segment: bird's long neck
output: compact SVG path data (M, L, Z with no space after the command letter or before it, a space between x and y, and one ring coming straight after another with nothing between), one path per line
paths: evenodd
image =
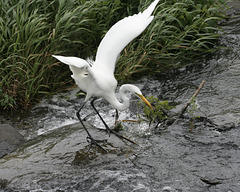
M115 95L115 92L114 94L109 101L110 104L116 109L121 111L125 110L129 107L130 101L129 103L129 99L126 95L126 91L131 91L128 88L129 85L127 84L123 85L122 85L119 90L119 92L120 98L122 102L119 102Z

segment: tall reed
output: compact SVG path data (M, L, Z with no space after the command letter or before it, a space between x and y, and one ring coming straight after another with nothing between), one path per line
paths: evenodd
M44 95L64 89L72 84L69 71L65 65L59 63L50 56L53 54L72 55L84 58L95 55L98 46L104 35L113 24L126 16L135 14L145 9L151 2L147 0L101 0L54 0L50 1L46 0L0 0L0 109L25 109L29 107ZM156 71L160 71L164 68L175 65L175 61L186 57L190 58L197 55L210 51L219 35L218 31L217 22L222 17L220 13L220 8L225 2L221 0L207 0L203 2L199 0L161 0L155 12L155 21L146 29L142 35L128 45L124 50L116 66L116 77L119 79L126 79L137 73L146 72L152 69Z
M126 47L122 55L119 60L116 72L118 78L123 80L141 72L150 72L152 73L161 72L170 68L175 68L185 62L204 54L214 51L214 45L216 45L216 41L220 35L219 31L221 30L217 22L224 17L222 9L226 2L222 0L210 0L202 2L203 1L181 0L162 0L158 5L157 9L154 14L155 16L154 20L151 24L140 37L133 41L130 45ZM141 0L141 7L147 7L150 2L146 0Z

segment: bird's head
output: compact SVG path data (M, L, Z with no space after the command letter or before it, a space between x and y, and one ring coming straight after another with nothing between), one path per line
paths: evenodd
M122 85L120 89L122 89L123 92L128 91L133 92L135 94L141 99L150 107L153 109L153 108L149 101L145 98L140 90L137 86L129 84L125 84L123 85Z

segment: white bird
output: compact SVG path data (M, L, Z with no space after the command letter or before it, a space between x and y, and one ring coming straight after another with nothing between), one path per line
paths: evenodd
M155 8L159 0L155 0L145 11L139 13L132 16L127 17L119 21L111 27L102 40L98 48L96 56L95 61L86 60L76 57L69 57L53 55L53 57L66 64L69 65L70 69L73 73L71 77L73 78L80 89L86 92L86 96L85 101L77 113L77 116L86 131L91 142L91 144L95 144L104 150L92 137L84 125L82 121L80 116L80 112L83 107L88 100L92 97L100 97L104 99L110 103L114 108L121 111L126 110L129 106L129 99L126 95L127 90L134 93L142 99L148 106L153 107L142 94L139 88L133 85L129 84L125 84L120 87L119 91L121 102L118 101L115 94L115 90L117 86L117 82L114 76L115 65L120 54L120 53L129 43L131 41L143 32L147 26L151 23L154 17L151 15ZM99 114L94 105L95 98L91 103L92 106L99 116L103 122L108 132L111 132L122 138L134 143L130 140L122 136L110 129Z

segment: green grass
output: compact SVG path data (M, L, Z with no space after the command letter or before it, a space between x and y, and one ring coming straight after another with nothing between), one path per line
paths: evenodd
M152 123L157 122L161 122L167 119L168 117L167 112L168 114L169 110L174 108L174 106L171 106L168 101L160 101L158 98L151 96L145 98L150 102L153 107L153 109L148 106L145 102L141 101L140 100L138 104L139 108L143 108L144 115L147 120L149 121L149 125ZM139 119L142 119L140 115L138 113Z
M50 56L53 54L72 55L84 58L95 55L98 46L104 35L113 24L126 16L135 14L145 9L150 3L150 1L144 0L126 0L122 1L118 0L42 0L43 1L35 0L0 0L0 109L26 109L30 107L44 95L65 89L74 82L70 79L70 72L67 66L59 63ZM191 58L204 53L211 51L215 41L219 37L217 21L222 18L221 11L221 7L225 1L215 0L206 0L202 5L202 1L182 0L161 0L154 14L155 18L151 25L146 29L142 35L128 45L123 52L116 67L116 78L123 80L129 78L137 74L145 73L151 71L161 71L170 67L176 67L176 62L184 58Z
M219 31L221 30L216 23L224 17L221 11L222 7L226 3L223 1L212 0L201 2L203 1L181 0L166 0L160 2L157 9L154 14L155 18L151 24L140 37L133 41L130 46L126 46L124 54L120 58L118 65L119 67L116 69L117 77L125 79L141 72L155 73L174 68L195 58L213 51L217 40L220 35ZM150 3L144 3L148 1L142 1L142 7L146 6Z

